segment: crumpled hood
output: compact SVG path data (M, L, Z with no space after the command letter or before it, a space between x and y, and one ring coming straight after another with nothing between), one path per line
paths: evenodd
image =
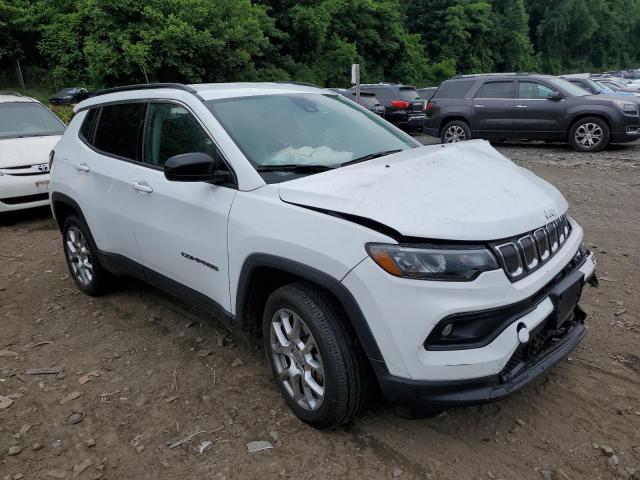
M426 146L373 160L305 177L280 184L280 198L289 203L363 217L380 223L395 230L404 236L435 239L474 241L496 240L520 234L538 228L566 211L568 203L557 189L528 170L518 166L499 153L486 141L477 140L448 145Z
M58 134L53 136L29 137L22 138L0 139L0 168L41 164L48 163L50 152L61 138Z

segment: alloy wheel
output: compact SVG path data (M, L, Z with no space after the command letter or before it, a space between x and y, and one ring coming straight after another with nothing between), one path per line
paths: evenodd
M72 273L77 281L84 287L89 286L93 278L93 266L91 256L86 239L80 229L75 226L71 226L67 231L65 240L67 255Z
M445 143L455 143L463 141L466 139L466 135L464 129L457 125L452 125L446 130L445 135Z
M575 135L575 139L578 144L584 147L593 147L599 144L602 140L604 135L603 131L601 127L595 123L586 123L579 126L576 131Z
M323 361L316 342L308 327L300 316L290 309L282 308L275 312L271 320L270 337L271 354L278 378L284 388L299 406L309 411L319 410L325 395L325 378Z

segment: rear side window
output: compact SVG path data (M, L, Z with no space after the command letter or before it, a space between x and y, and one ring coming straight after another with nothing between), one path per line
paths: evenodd
M168 158L177 155L197 152L206 153L216 160L217 156L221 161L221 156L216 146L193 115L182 106L169 103L150 103L148 112L145 133L143 162L154 166L162 167Z
M97 109L94 108L89 110L86 115L80 128L80 136L86 141L91 144L93 139L92 137L93 129L96 118Z
M446 82L438 89L433 98L464 98L475 83L472 79L468 81L460 81Z
M146 104L141 102L109 105L102 107L98 121L93 144L97 149L105 153L131 160L140 160L141 142L141 136Z
M476 98L497 99L510 99L514 98L514 81L505 81L503 82L488 82L483 85L476 96Z

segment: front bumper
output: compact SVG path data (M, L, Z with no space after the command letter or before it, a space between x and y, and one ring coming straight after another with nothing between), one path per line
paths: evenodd
M10 175L0 175L0 213L44 206L49 205L49 198L48 191L50 174L43 174L41 175L28 175L24 176Z
M615 131L611 133L611 137L610 141L613 143L623 143L632 142L640 139L640 125L630 125L625 127L623 131Z
M504 373L474 380L434 382L411 380L391 375L386 372L379 372L378 378L383 394L388 401L395 406L400 414L409 418L419 418L430 415L440 409L482 404L498 400L523 388L551 367L568 356L577 346L585 335L584 313L576 306L574 318L561 340L554 344L528 363L526 369L520 371L513 378L505 379Z

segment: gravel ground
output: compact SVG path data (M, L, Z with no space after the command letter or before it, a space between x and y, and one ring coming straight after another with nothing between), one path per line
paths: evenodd
M597 155L578 154L563 146L527 143L496 146L502 153L556 185L569 199L572 215L585 227L588 246L598 254L601 289L585 289L583 304L588 313L588 335L572 356L522 391L496 404L450 411L430 420L410 421L398 418L390 408L375 398L355 424L330 432L317 432L293 418L272 382L260 349L224 331L215 321L193 312L183 304L137 281L123 279L115 292L98 299L79 294L68 275L62 253L60 235L46 210L0 217L0 395L12 401L8 407L0 403L0 479L78 478L83 479L262 479L389 478L426 479L640 479L640 143L613 147ZM246 443L261 440L272 442L272 450L248 454ZM34 368L52 368L53 374L31 374Z

